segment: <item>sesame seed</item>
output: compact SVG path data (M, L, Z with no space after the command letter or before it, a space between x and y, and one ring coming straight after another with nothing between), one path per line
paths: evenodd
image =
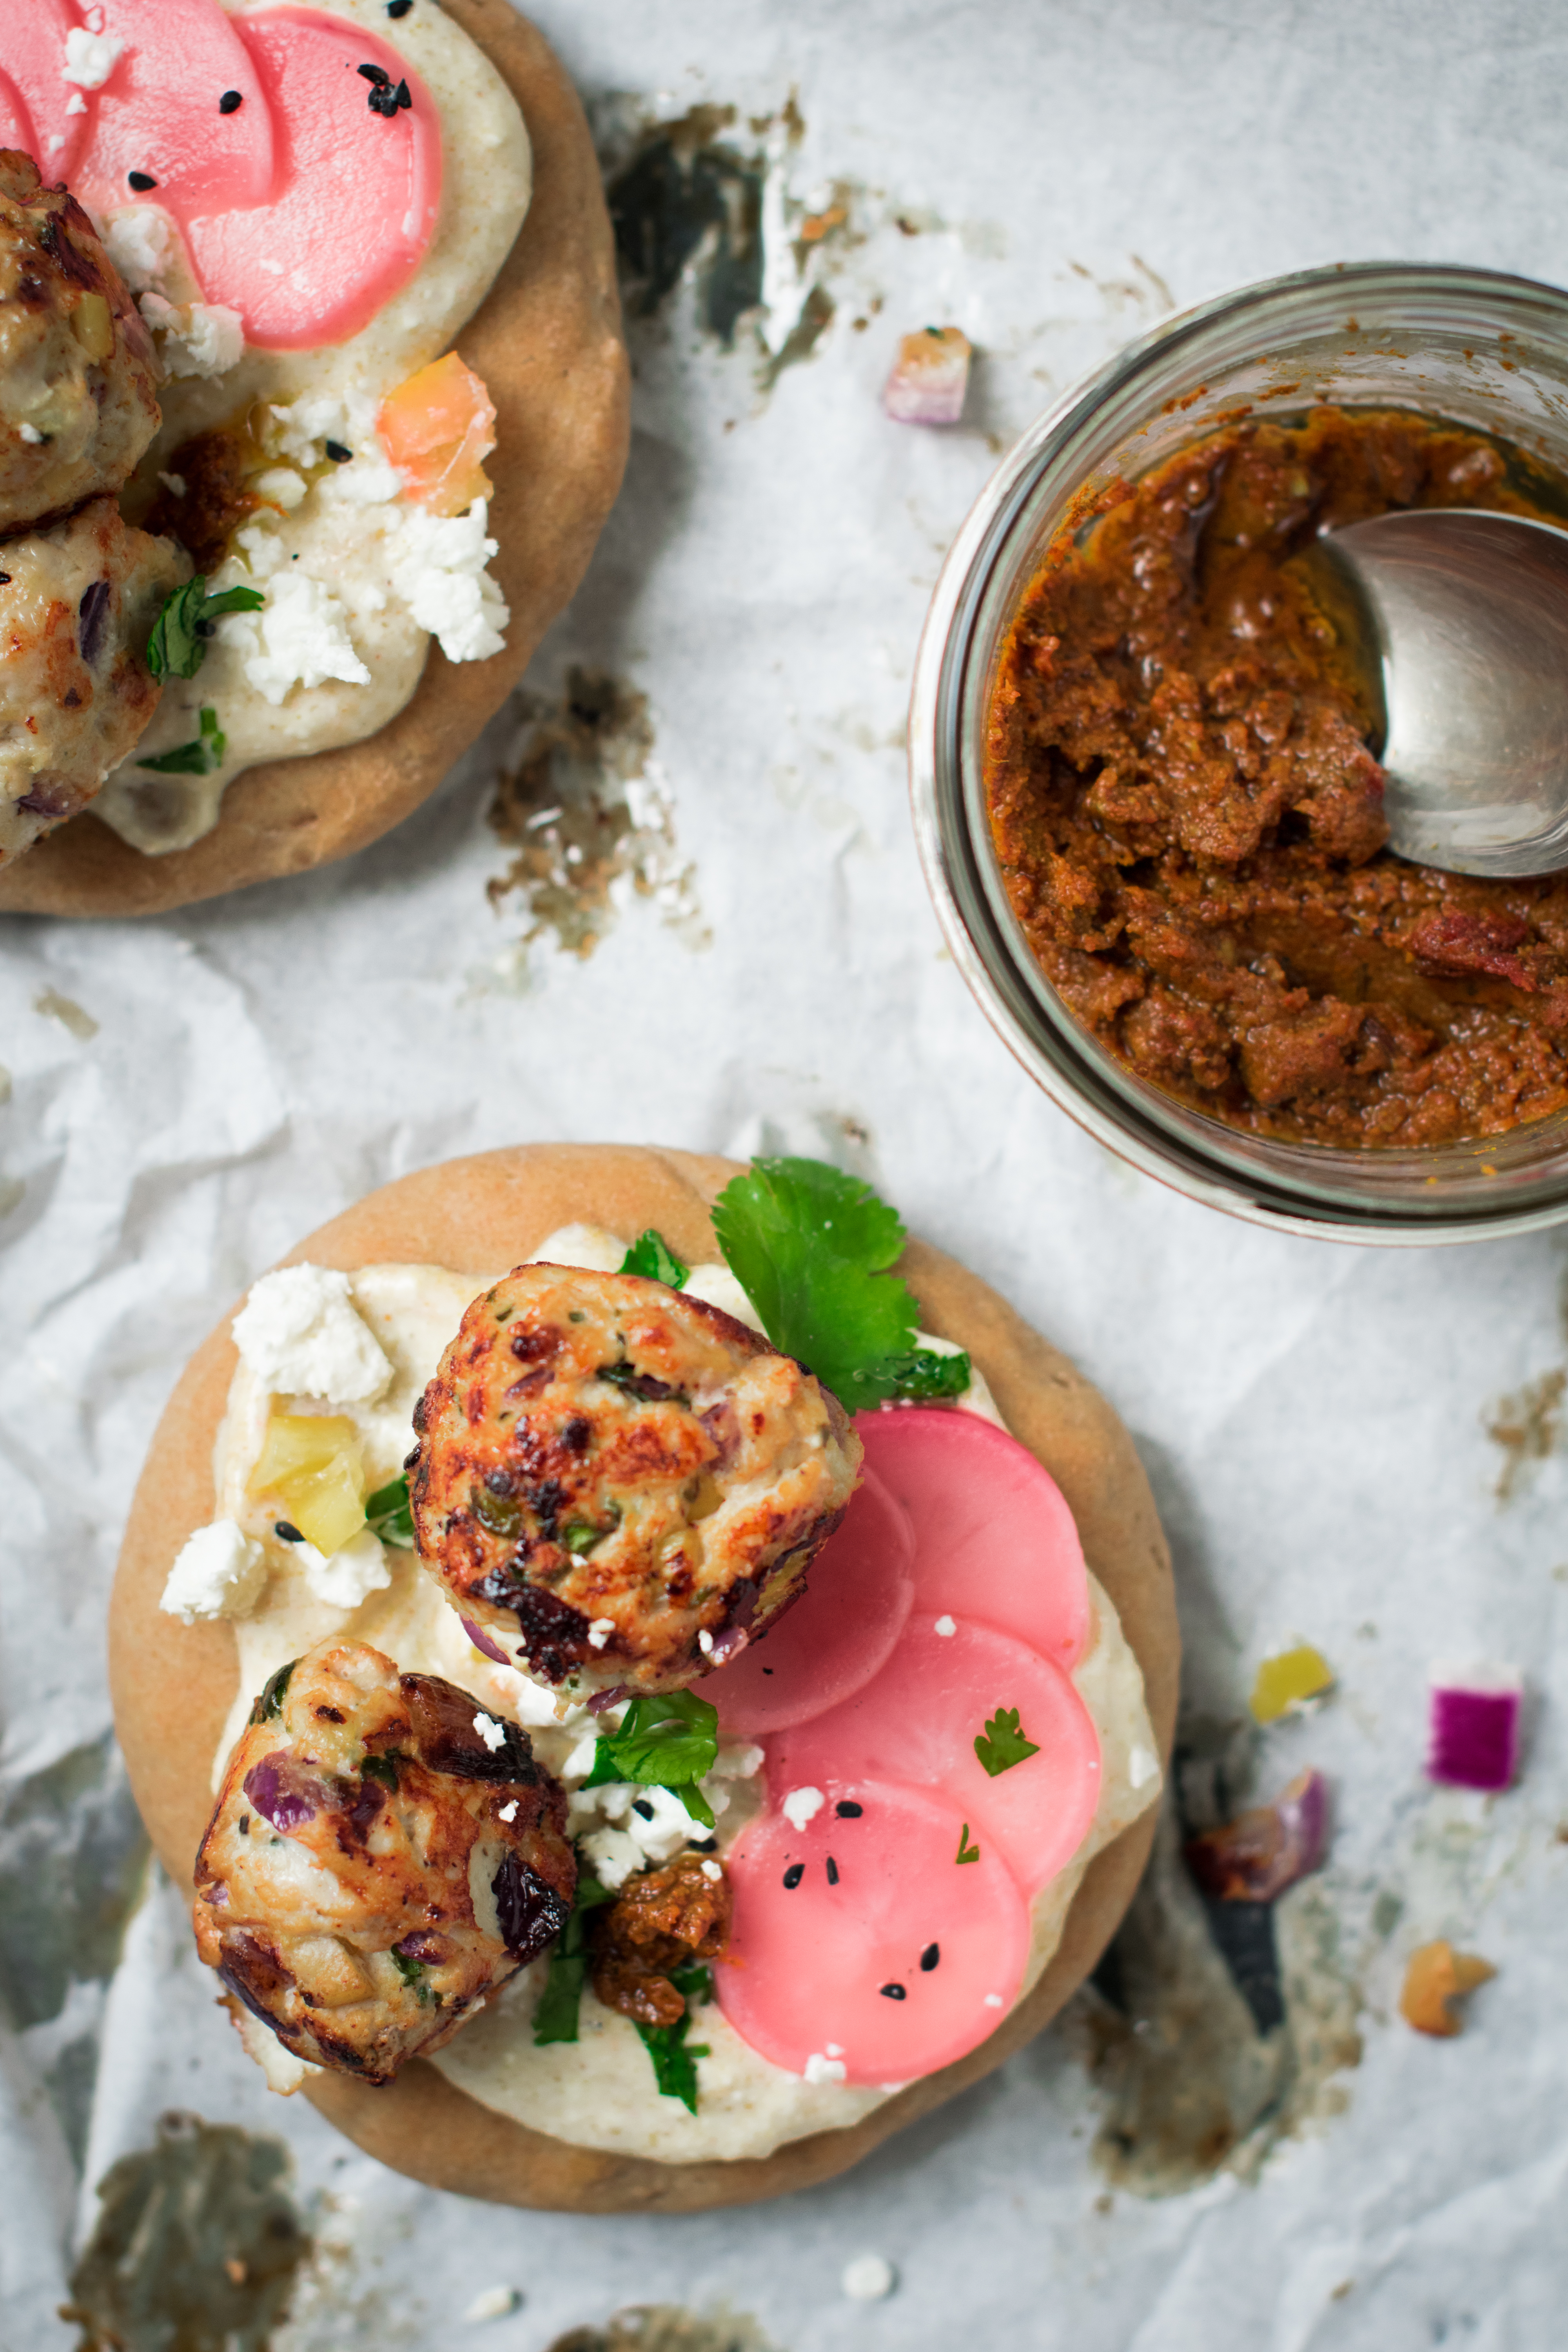
M237 111L243 103L243 93L233 89L224 92L219 100L219 109L220 114L226 116Z

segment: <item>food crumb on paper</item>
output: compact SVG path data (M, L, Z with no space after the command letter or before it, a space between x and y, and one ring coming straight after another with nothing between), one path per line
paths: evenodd
M1336 1678L1332 1668L1317 1649L1304 1643L1265 1659L1258 1667L1249 1704L1256 1721L1266 1725L1298 1711L1332 1688Z
M892 2264L883 2257L876 2254L865 2254L854 2259L845 2267L841 2278L842 2293L851 2300L866 2302L881 2300L892 2293L896 2281L896 2274Z
M85 1042L97 1035L100 1026L98 1021L72 999L49 987L40 991L34 997L33 1009L41 1015L57 1020L79 1040Z
M1452 2004L1497 1975L1496 1968L1480 1957L1455 1951L1446 1939L1438 1939L1416 1948L1408 1960L1399 2000L1400 2015L1416 2031L1436 2038L1452 2038L1462 2031L1462 2021Z
M465 2322L474 2325L508 2315L519 2308L522 2299L518 2290L510 2286L497 2285L485 2290L474 2298L464 2313Z

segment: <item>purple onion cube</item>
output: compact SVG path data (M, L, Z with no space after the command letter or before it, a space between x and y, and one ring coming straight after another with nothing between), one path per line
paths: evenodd
M1494 1663L1471 1665L1437 1664L1432 1671L1426 1773L1433 1781L1489 1792L1503 1791L1512 1784L1518 1769L1522 1677L1517 1669Z

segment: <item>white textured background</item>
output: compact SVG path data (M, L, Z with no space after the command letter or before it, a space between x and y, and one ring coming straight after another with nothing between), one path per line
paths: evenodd
M628 484L584 591L534 667L541 696L579 660L648 696L656 770L712 942L700 950L639 898L587 963L519 940L522 911L483 892L503 858L483 821L495 748L470 756L425 812L361 859L314 878L138 926L7 923L0 933L0 1055L15 1082L1 1124L3 1316L0 1981L21 2032L0 2035L0 2336L10 2352L64 2352L54 2307L100 2169L177 2105L289 2140L303 2196L340 2248L281 2349L540 2352L556 2330L634 2299L732 2303L795 2352L1002 2342L1090 2352L1409 2352L1433 2344L1540 2352L1563 2341L1568 2047L1560 1976L1568 1905L1563 1457L1548 1453L1500 1507L1488 1413L1564 1359L1559 1238L1453 1253L1340 1252L1235 1227L1122 1171L1029 1089L944 961L911 850L900 743L914 643L942 553L1004 441L1081 371L1175 304L1300 265L1371 256L1473 261L1560 279L1568 268L1567 17L1527 0L1328 0L1236 9L1207 0L993 0L973 5L548 0L535 12L591 100L622 92L659 115L714 99L765 115L796 89L805 139L777 168L795 201L848 183L854 242L825 261L837 315L811 358L760 394L754 341L718 350L679 299L636 332L636 430ZM1089 2152L1101 2108L1070 2039L1056 2034L835 2187L772 2208L685 2221L533 2218L428 2195L348 2152L301 2105L269 2099L215 2012L167 1904L142 1907L111 1979L112 1935L79 1927L125 1843L123 1802L100 1760L61 1766L106 1731L102 1620L120 1525L147 1437L184 1357L240 1288L301 1234L373 1185L440 1157L519 1138L800 1148L850 1160L1078 1358L1129 1419L1169 1517L1199 1699L1224 1716L1279 1634L1310 1636L1341 1669L1337 1700L1263 1748L1267 1788L1311 1757L1334 1776L1339 1831L1325 1899L1366 2037L1343 2113L1281 2140L1252 2182L1232 2171L1162 2201L1107 2193ZM1468 1648L1522 1662L1531 1677L1531 1734L1521 1786L1490 1808L1430 1793L1419 1775L1426 1661ZM897 334L930 320L960 323L983 351L966 426L941 436L888 425L877 400ZM1424 2042L1390 2016L1404 1953L1442 1933L1499 1966L1458 2043ZM898 2294L871 2307L841 2298L843 2263L870 2249L899 2265ZM459 2313L492 2280L524 2291L514 2316L468 2330ZM51 988L100 1024L85 1040L34 1005ZM75 1769L89 1796L47 1814Z

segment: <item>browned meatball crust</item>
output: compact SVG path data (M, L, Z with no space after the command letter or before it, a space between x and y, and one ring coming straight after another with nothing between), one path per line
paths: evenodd
M0 148L0 533L13 531L124 485L156 432L160 421L152 342L130 293L110 261L85 211L63 187L45 188L30 157Z
M842 1407L807 1371L723 1312L650 1280L534 1264L517 1269L472 1305L414 1415L420 1440L409 1478L417 1550L468 1622L540 1679L575 1691L677 1688L733 1655L800 1593L809 1563L847 1507L863 1451Z
M91 801L111 769L131 753L156 708L161 690L145 665L147 639L165 597L188 575L189 566L169 541L125 527L113 497L92 499L72 516L43 530L0 541L0 866Z
M565 1801L517 1725L489 1718L468 1695L436 1677L406 1674L369 1644L324 1643L271 1679L234 1751L196 1861L194 1921L199 1955L240 2002L300 2059L382 2084L411 2056L440 2047L504 1980L542 1950L564 1927L575 1887L575 1859L564 1837Z

